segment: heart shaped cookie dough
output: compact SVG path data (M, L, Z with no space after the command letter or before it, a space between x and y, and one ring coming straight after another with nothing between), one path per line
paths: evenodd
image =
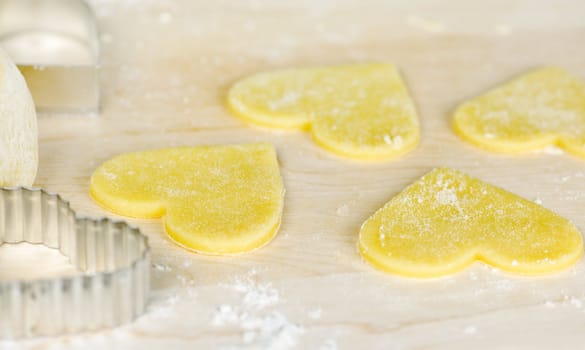
M551 67L534 71L513 80L485 94L462 104L456 111L454 117L454 129L464 139L475 145L490 151L505 153L523 153L544 148L548 146L558 146L577 156L585 157L585 82L573 77L562 69Z
M310 131L315 141L326 149L347 157L362 159L387 159L397 157L410 151L416 147L419 141L419 124L415 109L407 90L397 70L390 64L375 63L301 69L293 69L261 73L242 80L233 85L229 91L227 99L228 105L235 114L252 123L270 127L286 129L306 129Z
M554 272L565 268L575 263L583 254L583 243L581 233L569 221L538 205L497 187L488 184L451 169L442 168L433 170L398 194L363 224L359 236L359 248L363 257L373 265L385 271L412 277L437 277L461 270L478 260L506 271L523 274L541 274Z
M267 243L275 236L280 224L283 207L284 189L274 148L268 144L249 144L243 145L188 147L174 148L120 155L104 163L92 174L90 190L92 196L99 204L120 215L142 218L156 218L164 216L165 228L170 237L179 244L194 251L210 254L232 254L250 251Z

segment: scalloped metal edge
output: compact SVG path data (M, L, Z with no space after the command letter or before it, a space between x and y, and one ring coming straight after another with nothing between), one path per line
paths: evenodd
M70 259L71 263L85 273L71 277L48 279L0 281L0 338L11 339L55 335L115 327L130 322L144 312L149 293L150 253L148 238L135 228L122 221L114 221L106 218L98 219L78 217L68 202L59 195L40 189L19 187L13 188L0 188L0 244L25 242L44 245L58 250Z

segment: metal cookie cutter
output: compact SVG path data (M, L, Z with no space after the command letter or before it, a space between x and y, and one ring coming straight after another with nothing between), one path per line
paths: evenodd
M0 0L0 44L20 69L26 80L38 111L54 112L99 111L99 44L98 31L93 12L84 0Z
M15 188L0 188L0 244L26 242L45 245L57 249L85 274L76 276L52 279L0 281L0 338L17 338L53 335L112 327L131 321L144 312L149 290L150 251L147 237L123 222L115 222L108 219L96 220L76 217L68 202L64 201L59 195L51 194L39 189Z

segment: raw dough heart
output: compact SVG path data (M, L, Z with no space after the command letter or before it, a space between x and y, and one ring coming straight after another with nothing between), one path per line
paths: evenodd
M551 67L531 72L485 94L462 104L455 113L454 126L457 133L464 139L487 150L506 153L520 153L544 148L548 146L557 145L576 155L585 157L585 82L578 80L559 68Z
M34 103L25 81L18 69L4 51L0 47L0 186L32 186L36 175L38 160L38 140L37 121Z
M541 274L561 270L575 263L582 256L583 246L581 234L569 221L538 205L497 187L485 183L454 170L442 168L433 170L392 199L362 225L359 237L359 248L365 259L378 268L401 275L416 277L435 277L462 270L477 259L506 271L524 274Z
M165 228L171 238L184 247L198 252L210 254L231 254L249 251L264 245L274 237L279 227L283 206L284 189L274 148L268 144L250 144L248 145L188 147L166 149L120 155L102 164L92 175L90 190L92 197L100 204L118 214L140 218L156 218L164 216Z
M309 129L317 143L330 150L344 156L365 159L384 159L396 157L414 149L419 141L419 125L414 106L398 72L392 64L356 64L331 67L283 70L258 74L237 82L228 92L228 104L237 115L250 122L271 127L289 129Z

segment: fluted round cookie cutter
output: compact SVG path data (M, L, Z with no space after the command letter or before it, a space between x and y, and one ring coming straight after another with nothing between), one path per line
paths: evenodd
M46 336L114 327L131 321L144 312L149 290L150 250L147 237L126 223L103 219L78 218L69 203L56 194L52 194L40 189L18 188L0 188L0 244L25 242L44 245L56 249L69 258L71 263L85 274L70 277L46 279L0 281L0 338L22 338L36 336Z

